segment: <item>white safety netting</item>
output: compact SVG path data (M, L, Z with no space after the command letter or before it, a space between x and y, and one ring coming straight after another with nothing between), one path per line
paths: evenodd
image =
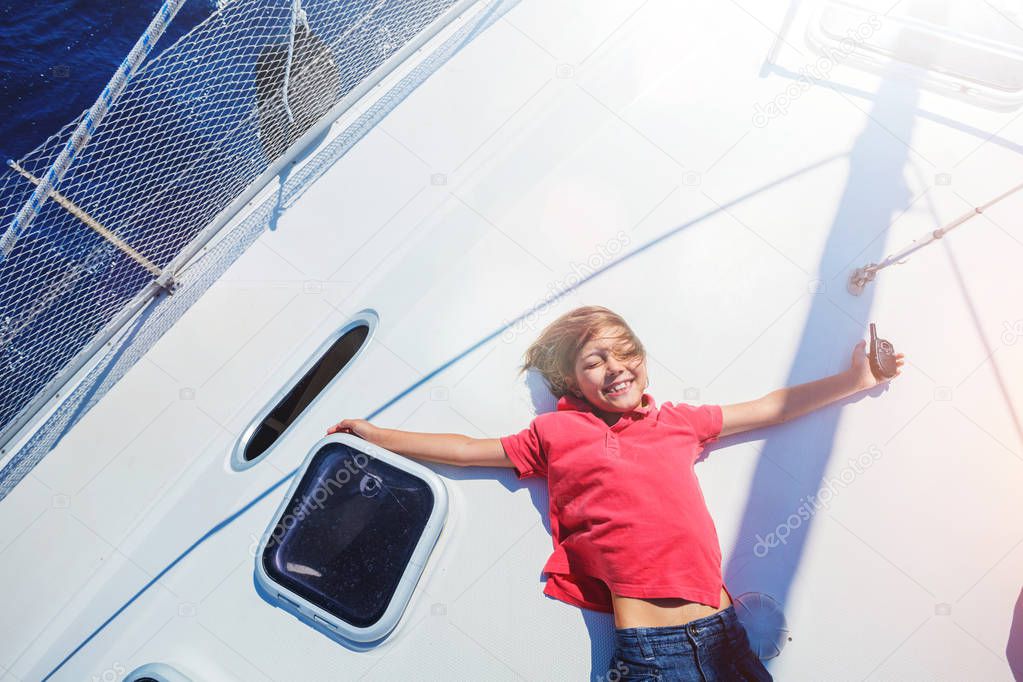
M126 309L198 235L314 123L400 49L456 4L456 0L246 0L228 0L203 22L143 66L131 80L64 177L0 267L0 442L10 435L36 400L68 377L62 375ZM32 179L44 177L81 117L13 165L0 170L0 231L6 228L36 187ZM158 297L179 309L174 320L223 269L203 267L189 277L178 277L179 292ZM0 473L0 500L42 454L12 458ZM78 404L54 430L48 447L79 417L84 407ZM112 339L104 362L122 363L111 355L126 340L124 333ZM85 386L91 405L98 388ZM91 372L93 384L110 379Z

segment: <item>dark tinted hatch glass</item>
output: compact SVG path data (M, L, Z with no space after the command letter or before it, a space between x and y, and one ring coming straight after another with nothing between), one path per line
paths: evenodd
M329 443L314 455L284 513L277 521L262 556L263 566L271 579L301 597L356 627L367 627L380 619L392 598L433 510L434 494L425 481L342 443Z

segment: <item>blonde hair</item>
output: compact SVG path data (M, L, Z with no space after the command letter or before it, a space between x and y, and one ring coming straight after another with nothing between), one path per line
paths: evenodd
M582 306L563 314L546 327L524 353L524 362L519 369L519 374L531 368L537 369L544 378L551 392L557 398L573 393L576 357L581 349L602 330L618 329L619 333L614 336L618 340L613 350L623 360L645 356L645 349L630 327L621 316L602 306Z

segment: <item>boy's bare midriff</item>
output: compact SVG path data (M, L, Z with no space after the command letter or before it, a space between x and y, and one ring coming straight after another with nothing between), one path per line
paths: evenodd
M653 627L684 624L726 609L731 603L727 591L722 586L720 607L715 608L708 605L680 598L664 598L648 599L628 597L612 594L615 628L644 627Z

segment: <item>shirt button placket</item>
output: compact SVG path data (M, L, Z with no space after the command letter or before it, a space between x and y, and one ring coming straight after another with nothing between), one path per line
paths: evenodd
M613 457L620 457L619 442L617 435L613 431L609 430L606 432L605 447L605 451L608 456Z

